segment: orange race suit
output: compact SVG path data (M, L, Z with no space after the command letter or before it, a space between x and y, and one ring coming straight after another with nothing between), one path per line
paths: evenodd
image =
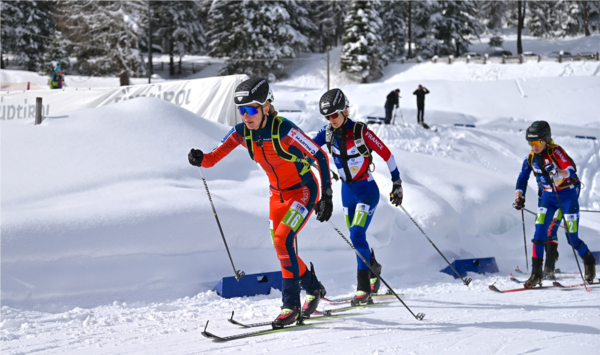
M273 142L272 131L274 120L279 120L279 140L281 148L300 159L312 158L317 164L321 179L322 193L331 187L329 163L326 154L297 126L285 118L268 116L265 128L254 131L244 130L245 123L237 124L224 138L219 146L212 152L204 155L202 166L208 168L213 166L239 145L249 148L245 142L251 142L250 155L266 172L270 185L270 228L274 246L281 265L283 280L283 307L300 307L300 285L309 293L319 290L321 286L315 275L307 270L307 266L294 250L294 240L312 213L314 204L320 197L318 182L312 171L303 162L293 162L280 157Z

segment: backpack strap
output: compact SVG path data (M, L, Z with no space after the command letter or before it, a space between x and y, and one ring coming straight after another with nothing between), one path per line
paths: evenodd
M247 149L250 156L252 160L254 160L254 156L252 138L252 134L250 130L248 129L246 125L244 125L244 136Z
M271 135L273 146L278 156L282 159L296 163L302 163L304 166L300 173L301 176L310 171L310 164L306 159L302 159L290 153L284 149L281 143L280 131L280 127L282 123L285 118L279 116L275 116L272 123Z
M360 122L354 122L353 133L355 145L360 155L371 158L371 153L364 140L363 129L367 127L364 123Z

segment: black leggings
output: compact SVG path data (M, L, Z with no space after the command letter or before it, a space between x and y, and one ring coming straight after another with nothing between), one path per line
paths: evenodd
M423 105L417 104L418 108L417 117L418 123L423 123L424 121L424 103Z

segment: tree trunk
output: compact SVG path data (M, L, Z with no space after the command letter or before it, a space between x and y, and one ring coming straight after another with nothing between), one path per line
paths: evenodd
M522 42L522 32L524 21L525 8L524 10L525 4L521 1L517 1L518 22L517 37L517 51L518 55L523 53Z
M583 11L583 24L584 28L585 36L589 36L591 35L589 30L588 23L587 3L587 2L588 1L582 1Z
M412 1L409 1L408 4L408 54L407 58L411 58L412 56L412 47L411 49L412 43Z
M174 76L175 72L174 57L173 48L173 44L172 39L169 39L168 43L169 51L170 62L169 63L169 72L171 77Z

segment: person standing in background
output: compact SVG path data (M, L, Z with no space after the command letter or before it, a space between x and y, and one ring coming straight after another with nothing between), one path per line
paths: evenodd
M385 124L390 124L391 122L393 109L399 107L399 101L400 89L396 89L396 90L391 92L387 95L385 105L384 104L385 112Z
M430 91L426 88L421 85L419 85L417 90L416 90L412 93L417 96L417 110L418 108L417 116L418 124L423 125L424 123L424 111L425 99L425 95L430 93Z

